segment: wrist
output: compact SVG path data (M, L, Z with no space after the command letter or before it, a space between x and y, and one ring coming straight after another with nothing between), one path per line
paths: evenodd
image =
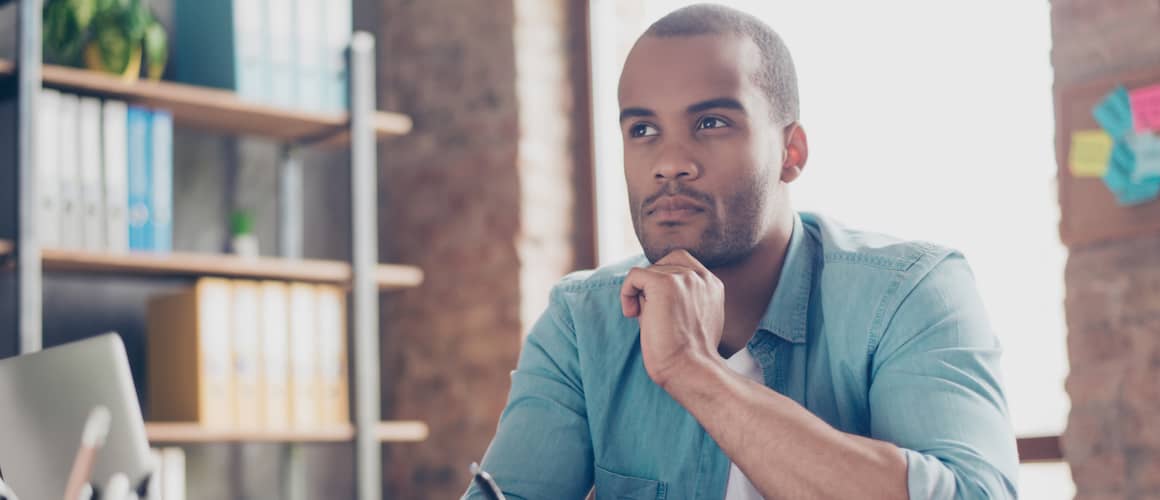
M692 356L682 362L674 364L659 385L679 402L689 397L698 397L715 394L719 391L724 378L731 373L724 360L716 352Z

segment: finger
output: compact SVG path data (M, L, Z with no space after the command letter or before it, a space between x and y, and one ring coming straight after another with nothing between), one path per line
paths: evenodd
M644 290L644 284L641 275L647 272L639 268L635 268L630 270L625 279L620 291L620 298L623 314L627 317L637 317L640 313L640 297Z
M678 266L692 270L698 274L703 276L710 272L704 265L685 249L677 249L672 251L656 262L657 266Z

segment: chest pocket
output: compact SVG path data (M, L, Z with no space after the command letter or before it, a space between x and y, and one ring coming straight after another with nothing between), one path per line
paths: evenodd
M623 475L609 471L599 466L595 466L595 500L664 500L666 495L665 484L659 481Z

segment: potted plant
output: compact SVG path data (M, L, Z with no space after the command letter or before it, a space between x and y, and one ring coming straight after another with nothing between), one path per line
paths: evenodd
M160 79L168 57L168 44L166 32L150 12L144 0L46 0L43 10L43 44L46 61L74 66L83 63L88 69L120 75L127 80L135 80L140 73L143 55L149 79Z

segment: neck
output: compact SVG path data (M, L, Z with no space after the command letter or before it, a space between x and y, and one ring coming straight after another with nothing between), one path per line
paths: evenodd
M792 233L794 212L786 208L772 229L747 258L727 268L720 268L711 270L724 283L725 295L725 323L718 353L727 358L744 347L754 333L776 290Z

